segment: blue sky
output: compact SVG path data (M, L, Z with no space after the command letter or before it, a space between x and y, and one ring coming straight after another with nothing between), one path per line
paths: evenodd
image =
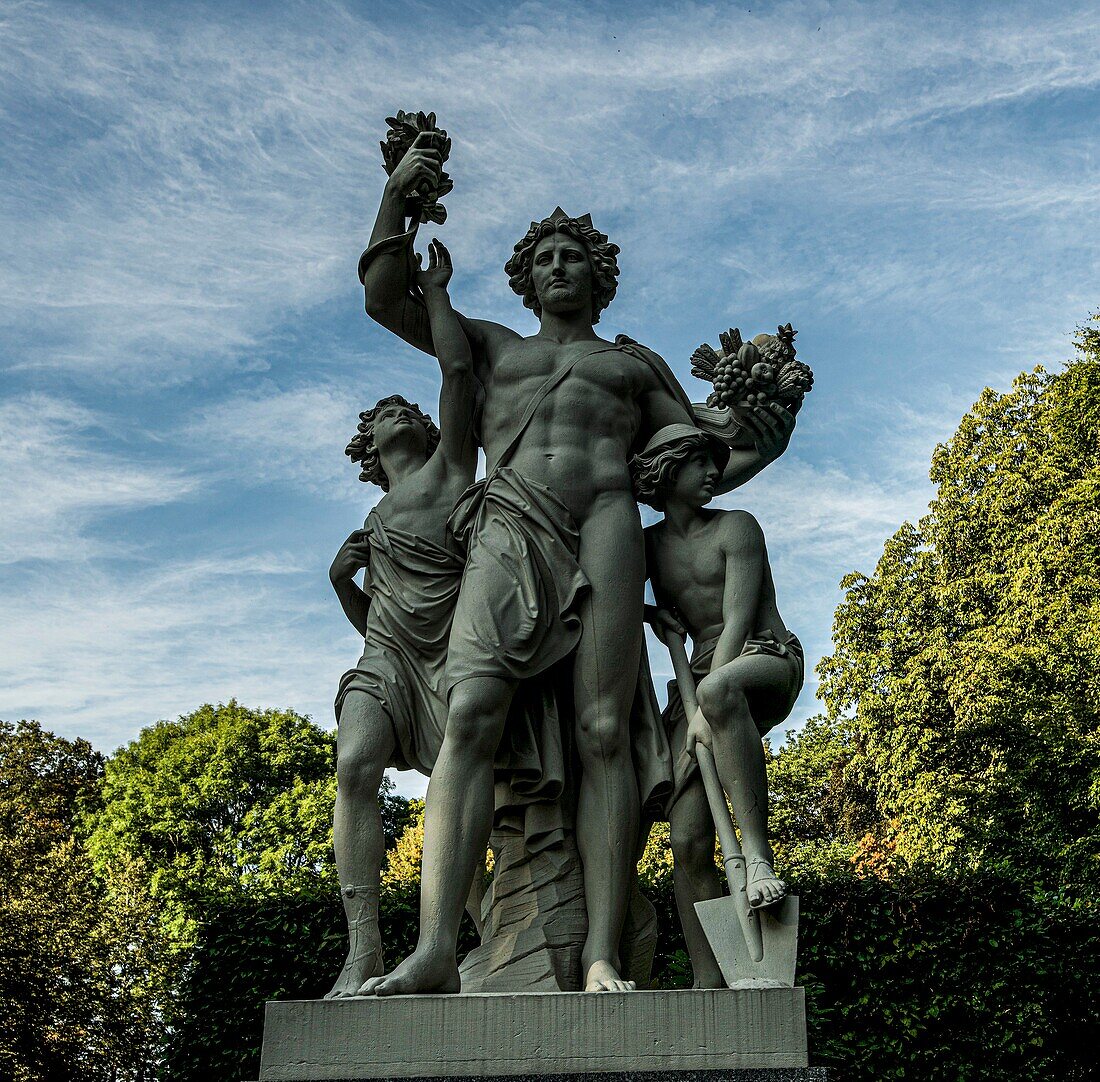
M394 109L434 109L454 140L445 238L457 267L452 292L458 307L532 333L536 324L507 287L502 265L529 222L558 205L585 212L622 247L620 291L600 330L627 333L660 351L699 400L686 360L696 345L732 325L751 335L791 320L818 379L786 457L725 503L751 508L768 534L782 610L815 661L826 652L842 574L872 567L886 537L928 503L928 458L986 384L1003 389L1020 369L1069 357L1072 331L1100 302L1100 9L1095 4L681 3L606 5L565 1L551 4L0 4L0 613L0 718L29 717L110 751L150 722L233 696L250 705L293 707L331 725L331 694L357 646L326 581L329 559L375 498L341 453L362 409L397 391L435 411L435 366L366 319L355 271L384 179L377 144ZM816 711L812 677L791 718L795 726Z

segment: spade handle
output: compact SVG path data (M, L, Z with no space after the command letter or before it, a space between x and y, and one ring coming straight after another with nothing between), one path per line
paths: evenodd
M734 827L710 748L696 742L695 754L722 852L724 866L731 890L736 895L743 885L735 882L730 865L743 860L743 854ZM668 631L665 636L672 661L677 685L685 710L686 717L691 719L699 708L696 696L694 676L691 670L683 637Z

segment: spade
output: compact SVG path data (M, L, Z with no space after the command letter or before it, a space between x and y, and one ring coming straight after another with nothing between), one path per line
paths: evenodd
M798 898L790 895L768 908L753 908L747 903L746 864L710 749L702 744L696 744L696 757L721 849L730 895L695 903L695 908L708 941L728 986L732 988L793 987L797 947ZM687 717L691 718L698 709L694 679L682 637L669 631L665 636L672 659L677 684Z

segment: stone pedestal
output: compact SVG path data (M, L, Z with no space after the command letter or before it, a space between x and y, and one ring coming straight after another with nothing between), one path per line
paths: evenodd
M784 989L645 991L630 993L514 993L270 1002L267 1006L259 1082L319 1082L323 1080L420 1078L439 1079L536 1076L543 1082L554 1076L646 1074L647 1082L656 1082L655 1072L687 1082L707 1076L744 1080L824 1079L824 1073L808 1073L804 994L802 988Z

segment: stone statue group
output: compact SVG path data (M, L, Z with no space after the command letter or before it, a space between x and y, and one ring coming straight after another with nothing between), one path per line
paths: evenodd
M615 297L618 249L589 219L560 211L532 225L504 267L511 287L541 322L533 337L455 311L449 299L450 255L437 239L428 245L427 262L413 251L419 219L406 224L410 196L441 186L444 152L437 134L424 131L393 165L360 270L368 315L412 346L437 358L442 375L438 424L397 393L366 410L346 452L384 496L337 553L330 576L347 618L364 637L363 657L342 679L338 694L338 787L334 836L350 939L348 958L329 997L504 989L628 991L645 978L645 903L636 886L636 863L654 820L670 821L676 899L699 988L725 984L693 905L722 893L715 861L715 829L696 763L700 744L710 750L742 835L749 905L764 909L782 901L786 888L773 872L762 734L789 715L803 682L803 650L778 613L762 529L747 512L710 509L711 499L746 482L785 450L794 427L793 411L762 396L730 422L718 408L694 407L662 358L624 336L609 342L595 332L601 314ZM430 774L425 811L419 939L414 953L385 973L378 916L379 873L385 850L376 793L387 765ZM690 635L697 707L687 711L674 685L662 715L656 705L644 644L644 621L667 643ZM456 945L465 908L477 921L483 945L459 967ZM642 531L638 501L664 512L662 521ZM484 897L486 847L495 853L494 881ZM485 452L485 478L474 482L479 447ZM648 579L656 605L644 604Z

